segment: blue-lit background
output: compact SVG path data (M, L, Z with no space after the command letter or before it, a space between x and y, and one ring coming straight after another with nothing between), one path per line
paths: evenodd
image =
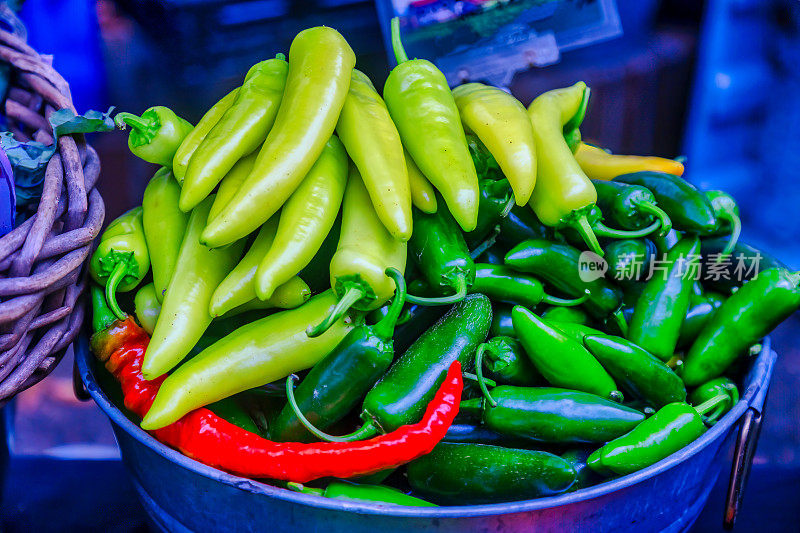
M744 241L769 251L794 268L800 268L800 207L800 5L792 0L616 0L623 35L561 52L557 64L523 69L507 85L525 105L543 91L584 79L592 89L592 101L582 130L584 137L620 153L687 156L687 178L704 188L720 188L732 193L741 206ZM393 3L356 0L26 0L21 15L29 30L29 41L39 52L53 54L55 66L70 83L78 112L109 107L137 113L154 104L167 105L194 122L221 96L240 82L250 64L287 50L293 36L301 29L323 23L342 31L358 55L358 66L381 87L389 69L380 20L387 18ZM52 528L55 520L77 530L82 526L104 530L131 531L143 528L141 511L115 457L116 451L107 423L93 404L77 404L71 394L70 364L65 361L51 378L17 398L16 453L10 483L24 483L24 491L7 486L2 517L5 531L22 530L22 524ZM761 526L760 517L770 516L774 530L785 524L796 530L796 516L785 517L787 503L798 500L800 471L800 386L796 315L775 332L775 345L780 357L741 526ZM103 162L101 186L110 219L137 202L154 168L128 154L125 133L110 133L92 137ZM721 521L721 495L714 493L698 529L718 528ZM600 0L563 0L567 8L592 10ZM559 3L543 1L530 3L541 15ZM69 458L54 475L53 455ZM771 483L778 477L786 482L779 495ZM548 19L541 19L535 27L546 30ZM431 16L421 6L414 15Z

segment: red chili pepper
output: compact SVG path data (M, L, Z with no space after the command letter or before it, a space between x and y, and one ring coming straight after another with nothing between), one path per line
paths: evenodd
M284 443L270 441L226 421L205 408L195 409L173 424L152 432L158 440L205 464L233 473L249 477L274 479L304 483L322 477L344 478L376 472L401 465L430 452L446 433L458 411L463 384L460 365L457 360L450 366L446 377L419 423L403 426L393 432L358 442ZM149 381L141 375L141 364L149 339L148 335L129 317L96 334L92 337L92 350L120 383L126 408L142 418L148 411L165 376Z

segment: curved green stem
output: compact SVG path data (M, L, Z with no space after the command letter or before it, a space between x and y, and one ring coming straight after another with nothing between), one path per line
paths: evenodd
M494 400L489 392L483 377L483 367L482 369L484 355L487 345L483 343L477 347L475 358L475 366L478 385L484 397L491 407L493 408L497 406L497 402Z
M334 436L321 431L308 421L298 406L293 393L294 385L294 381L299 379L296 375L292 374L287 376L286 385L286 392L288 404L301 423L308 431L321 440L331 442L350 442L370 438L378 434L378 430L374 425L367 423L353 433L342 436Z
M496 225L488 237L470 252L470 257L474 260L476 259L490 248L495 244L496 240L500 233L500 226Z
M408 57L403 46L400 33L400 24L399 17L394 17L391 21L391 41L396 60L398 64L408 61Z
M116 114L114 120L117 127L121 129L125 129L126 125L130 126L131 128L143 131L152 127L152 125L141 117L127 112L121 112Z
M466 380L472 381L476 383L478 382L478 375L467 372L462 372L463 379ZM483 379L488 387L496 387L497 383L493 380L489 378L484 377Z
M720 393L706 401L697 406L694 406L695 410L702 416L715 407L720 403L725 400L730 398L728 394L724 393Z
M286 488L296 492L324 497L325 491L326 490L322 489L304 486L303 484L294 482L286 482Z
M512 191L503 209L500 214L502 218L506 218L515 204L515 197Z
M309 327L306 332L309 337L317 337L325 332L337 321L346 314L348 310L366 294L364 290L354 286L348 288L337 303L331 310L327 316L318 325Z
M737 244L741 231L741 219L736 213L728 212L724 215L730 222L732 229L729 240L722 252L717 258L716 262L718 263L731 254Z
M591 226L597 236L615 239L633 239L645 237L658 230L661 225L661 220L657 220L646 227L639 230L621 230L608 227L600 221L597 221Z
M624 317L624 315L621 309L618 309L612 313L611 316L614 321L622 334L623 337L627 337L628 331L628 325Z
M105 296L109 307L115 316L120 320L125 320L127 314L121 310L116 299L116 291L120 283L127 273L128 266L122 262L118 262L107 279L105 287Z
M384 339L389 339L393 337L395 328L405 303L407 290L405 280L403 274L396 268L390 267L385 270L385 274L393 279L396 289L394 297L385 316L377 323L373 326L373 330L376 335Z
M602 257L604 256L604 252L599 243L593 225L589 223L586 213L584 213L574 220L575 224L574 227L578 232L591 251Z
M590 289L585 289L584 294L580 297L572 299L565 299L553 296L545 293L542 298L542 303L549 305L567 307L574 307L583 304L591 295Z
M466 277L462 272L456 279L456 291L453 295L438 297L428 297L430 298L416 296L409 294L406 295L406 301L413 304L427 306L451 305L460 302L466 297L468 290Z
M639 210L653 215L660 223L661 228L660 235L666 235L672 228L672 222L668 214L654 203L646 201L642 201L636 205Z

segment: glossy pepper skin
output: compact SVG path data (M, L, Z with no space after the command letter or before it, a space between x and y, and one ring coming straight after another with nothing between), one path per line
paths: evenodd
M210 196L192 211L180 249L175 270L166 291L162 304L162 309L142 366L142 373L148 379L153 379L169 371L190 352L211 322L212 317L209 313L209 305L214 290L239 261L244 247L244 240L223 249L210 250L198 241L214 198Z
M687 386L696 386L720 375L740 356L747 351L748 347L757 342L780 323L797 310L800 305L800 273L792 272L777 267L759 273L757 277L746 283L723 303L702 331L687 353L682 377Z
M402 143L396 127L383 100L368 77L360 71L353 69L349 90L340 114L336 130L349 155L359 170L378 216L392 236L402 241L407 241L412 233L411 194Z
M528 108L528 114L532 122L536 144L536 150L539 155L537 162L537 185L531 197L530 204L539 219L550 227L566 226L576 228L592 251L602 256L603 252L587 218L597 199L595 188L578 164L563 136L564 125L583 107L589 91L585 83L579 82L571 87L549 91L537 97Z
M529 208L514 206L505 217L499 220L500 232L498 236L498 242L503 245L509 248L516 246L522 242L529 239L548 239L552 238L552 229L543 224Z
M161 308L161 305L157 298L157 293L153 283L149 283L141 287L136 294L134 300L136 318L141 326L148 334L152 334Z
M301 31L293 40L289 54L289 66L284 94L274 123L259 153L251 173L222 212L204 230L202 238L209 247L217 247L233 242L250 233L273 215L291 195L311 168L332 135L347 93L355 60L354 53L343 37L334 29L321 26Z
M423 277L435 292L453 297L442 303L452 303L463 298L475 279L476 268L463 235L457 224L447 209L443 208L433 214L427 215L419 212L415 213L415 230L409 243L409 251ZM415 298L409 297L409 302L420 303Z
M516 204L522 206L528 203L536 183L536 144L532 127L524 106L510 94L500 89L478 83L467 83L453 89L453 93L463 126L477 136L490 152L513 188Z
M358 443L274 443L226 421L206 408L195 409L171 425L151 432L156 439L207 465L247 477L276 479L303 483L325 477L345 478L376 473L397 467L431 451L447 432L457 412L463 386L459 366L455 362L449 370L445 380L419 422L400 428L395 432ZM145 333L130 319L115 322L110 312L98 306L105 299L95 298L94 323L103 324L107 329L96 331L91 344L93 353L120 382L126 407L140 417L145 416L165 377L147 382L141 374L140 367L148 339Z
M493 309L492 322L490 328L491 336L501 336L516 337L516 333L513 328L512 320L511 316L512 306L501 304L493 304Z
M604 258L608 264L608 277L615 280L619 284L627 288L631 283L639 280L648 273L648 268L655 253L655 246L648 239L623 239L613 241L605 247L606 254Z
M115 123L121 130L130 125L131 129L128 140L128 145L131 152L138 157L148 162L167 167L171 167L176 152L186 136L190 133L193 127L189 122L178 116L169 108L162 106L155 106L147 109L139 116L128 113L118 113L115 117Z
M117 318L124 318L125 315L116 303L115 292L128 292L138 286L150 270L150 256L147 246L142 221L142 207L135 207L111 222L100 237L98 246L91 258L89 270L93 279L106 287L106 296Z
M584 344L603 366L625 390L642 399L657 408L675 402L686 401L686 389L680 377L662 361L642 348L623 338L609 335L589 335L584 338Z
M238 161L260 147L274 124L283 95L287 76L288 64L280 53L276 58L260 62L251 67L232 104L213 127L191 157L182 184L179 206L183 211L189 211L207 197Z
M486 263L477 263L475 280L470 288L470 292L485 294L493 301L522 305L531 308L543 303L550 305L562 305L566 306L577 305L586 299L585 297L569 300L554 297L545 293L542 283L534 278L520 273L504 265L494 265Z
M256 296L262 300L269 299L277 287L288 281L306 267L320 249L325 238L333 226L341 206L348 177L348 164L347 155L341 142L333 135L326 145L317 161L281 210L279 224L272 244L260 262L254 279Z
M498 405L492 406L486 398L478 398L462 401L461 412L480 412L484 424L490 429L501 434L536 442L553 443L603 443L627 433L644 420L644 415L636 410L593 394L560 388L500 386L491 389L491 397Z
M407 254L407 244L394 238L379 219L369 198L369 194L357 169L351 165L349 178L344 195L342 225L336 252L330 262L330 283L339 301L329 317L309 330L310 335L318 334L351 307L361 311L371 311L384 305L394 295L395 283L385 272L387 268L394 268L403 273L405 269Z
M408 467L408 480L414 492L441 504L452 504L457 505L491 503L526 499L552 495L566 491L575 481L576 473L571 464L557 456L546 452L470 443L439 443L432 452L410 463Z
M702 418L694 408L685 403L677 402L664 406L630 432L608 443L591 454L586 463L591 469L603 475L625 475L638 471L663 459L694 441L706 431Z
M638 172L617 176L614 181L627 184L643 186L651 191L655 197L659 207L669 215L675 229L688 232L705 234L714 231L717 221L712 207L706 196L683 178L671 174L656 172Z
M552 319L545 319L548 324L583 345L585 337L592 335L597 335L602 334L602 332L585 324L580 324L572 322L563 322L550 318ZM543 314L541 318L545 318Z
M580 251L570 245L557 243L546 240L528 240L521 243L508 252L505 257L505 264L515 270L531 274L543 280L551 286L571 297L580 297L588 288L591 297L582 305L594 318L604 318L618 309L622 301L622 292L603 277L589 282L584 282L580 277Z
M486 341L483 362L485 369L484 373L491 379L504 384L524 386L531 386L543 383L543 379L525 352L518 340L509 336L496 336Z
M644 171L659 172L682 176L684 171L684 165L678 161L659 157L612 154L601 148L581 142L574 153L577 161L585 173L593 180L599 180L608 181L620 175Z
M368 427L373 426L384 431L390 431L419 416L453 361L458 361L464 368L471 368L475 350L486 338L491 320L491 304L484 295L471 295L455 305L435 324L419 337L405 353L398 358L386 374L367 395L363 403L362 416Z
M659 231L663 234L669 232L672 227L671 219L657 204L654 194L648 189L642 186L625 184L620 182L596 180L593 183L597 192L597 204L604 216L616 226L628 230L642 230L657 220L661 223Z
M315 439L295 414L295 409L299 409L307 421L320 430L326 430L353 410L364 396L386 372L394 359L394 328L404 305L405 285L401 272L394 270L389 273L397 286L396 294L385 317L373 325L357 324L332 351L316 364L292 393L293 400L284 407L270 425L270 435L273 440L307 442Z
M588 325L589 318L585 311L578 307L568 307L554 306L546 309L542 312L541 316L549 322L556 321L562 323L572 323L580 325Z
M175 153L171 166L173 172L177 181L182 184L190 160L194 153L211 130L230 107L238 94L238 88L231 91L210 108L203 116L194 128L186 135Z
M180 187L170 170L162 167L152 178L145 189L142 202L142 223L149 252L156 293L159 302L163 301L164 293L174 272L180 248L187 226L189 215L179 209L177 203L180 192Z
M251 171L255 163L257 156L257 152L253 152L237 161L228 173L222 179L218 187L216 195L209 214L209 220L216 218L224 209Z
M674 246L666 255L666 261L661 272L654 271L651 279L647 281L634 307L634 312L629 325L628 339L664 361L669 360L673 355L679 338L682 325L689 307L694 283L694 277L700 256L700 246L697 237L685 237Z
M622 396L611 377L594 357L578 342L546 323L531 311L521 306L515 306L512 311L512 318L514 329L526 352L543 377L554 386L592 393L602 397L620 401ZM558 358L553 356L559 354Z
M482 178L479 180L480 198L478 216L476 228L464 236L470 249L477 248L497 227L500 222L509 212L513 205L513 193L507 179Z
M332 481L323 489L307 487L297 483L287 483L288 488L294 491L334 499L350 501L367 501L381 503L389 505L398 505L416 507L436 507L436 505L415 497L406 494L395 488L386 486L369 484L359 484L342 481Z
M307 337L305 330L309 323L321 318L336 301L332 292L325 292L313 298L298 308L273 314L239 328L182 365L165 380L153 405L142 423L144 429L157 429L173 422L192 410L229 396L285 377L292 373L313 366L332 350L352 328L350 318L339 320L325 333L315 338Z
M412 205L424 213L431 214L437 211L438 205L434 188L418 167L406 150L404 148L404 155L409 183Z
M696 339L702 330L725 300L725 297L719 294L709 292L702 296L692 295L690 306L682 325L677 345L679 349L688 348Z
M729 240L722 252L723 256L729 255L735 248L741 233L741 223L739 207L734 198L729 194L723 191L718 190L704 191L712 207L717 220L717 227L713 233L718 234L729 235Z
M258 266L273 244L278 225L277 217L275 215L262 226L250 247L240 261L225 277L214 290L209 305L209 314L215 318L223 315L237 314L249 309L268 309L274 307L293 308L305 302L310 296L311 291L305 283L297 276L291 278L276 289L267 300L261 300L256 297L254 282Z
M724 377L720 377L711 380L698 386L689 396L690 403L695 406L700 405L722 394L726 396L726 400L717 405L709 415L712 419L717 419L731 410L736 403L738 403L740 397L738 387L730 378Z
M712 278L703 280L705 285L724 294L729 294L740 287L743 283L753 278L756 274L772 268L788 268L785 264L773 256L744 242L739 241L731 252L731 257L726 261L719 261L720 257L724 255L724 251L727 247L729 241L727 237L716 237L701 240L701 249L703 256L703 270L707 273L712 263L719 274L719 279ZM741 259L745 268L737 273L736 269ZM757 266L757 268L750 269L751 266Z
M438 190L455 219L464 231L473 231L477 222L479 198L478 178L467 147L466 138L453 95L442 72L430 61L418 59L408 60L400 41L399 19L393 18L392 23L392 40L398 65L390 72L384 87L384 99L405 147L423 174Z

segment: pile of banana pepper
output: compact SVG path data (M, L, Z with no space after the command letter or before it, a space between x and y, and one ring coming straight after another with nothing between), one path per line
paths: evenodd
M397 18L391 22L396 63L381 92L355 66L355 55L345 39L331 27L314 27L298 33L287 52L252 66L240 85L215 104L194 126L163 106L116 116L134 154L158 166L139 205L109 224L92 258L93 352L120 383L125 406L155 438L208 465L321 497L375 501L390 505L454 505L528 499L575 490L652 465L697 439L739 401L740 377L762 338L799 307L800 274L739 240L741 225L736 200L721 191L700 191L683 177L683 163L669 159L614 154L581 140L580 127L588 108L590 89L582 82L539 95L527 108L504 90L475 82L451 88L433 62L406 57ZM760 263L743 269L741 258Z

